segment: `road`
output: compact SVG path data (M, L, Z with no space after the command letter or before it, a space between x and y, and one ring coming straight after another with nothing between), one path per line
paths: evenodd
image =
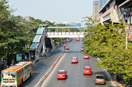
M82 41L77 41L73 40L69 46L70 50L66 52L62 58L61 58L59 62L55 67L48 77L46 78L48 79L44 80L43 85L42 83L41 87L115 87L113 83L110 79L110 77L108 73L104 70L101 68L97 68L94 64L98 62L97 58L95 58L91 56L90 55L90 59L83 59L83 56L81 51L80 50L83 45L84 47L84 44L82 44ZM94 76L97 73L105 74L104 75L106 78L106 85L95 85L94 80ZM58 80L57 77L57 71L59 70L66 70L67 72L67 79L65 80ZM93 75L83 75L83 67L85 66L91 66ZM71 58L73 57L77 57L79 61L77 64L71 64Z
M49 55L45 58L44 58L34 66L33 71L33 76L30 78L19 87L34 87L39 81L42 76L44 76L44 75L52 65L55 61L62 53L64 51L64 47L63 46L59 46L56 50L50 53L50 55ZM67 43L67 45L70 45L72 43Z

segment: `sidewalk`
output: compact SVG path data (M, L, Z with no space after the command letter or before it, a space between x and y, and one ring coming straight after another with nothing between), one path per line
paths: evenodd
M112 78L112 79L117 86L121 87L131 87L131 84L128 82L126 82L126 85L128 86L125 86L125 82L124 81L120 79L120 81L117 81L117 79L116 75L111 73L112 72L108 72Z

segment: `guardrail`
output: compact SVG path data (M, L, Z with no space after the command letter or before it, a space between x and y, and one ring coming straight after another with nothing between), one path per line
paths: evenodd
M39 81L35 87L40 87L45 79L46 79L51 72L59 61L64 54L66 52L64 51L57 59L49 69Z

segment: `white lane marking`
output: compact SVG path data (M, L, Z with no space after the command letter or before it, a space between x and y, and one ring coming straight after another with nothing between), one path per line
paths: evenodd
M79 81L76 82L79 83Z
M79 80L79 77L78 78Z
M79 73L78 74L79 76Z

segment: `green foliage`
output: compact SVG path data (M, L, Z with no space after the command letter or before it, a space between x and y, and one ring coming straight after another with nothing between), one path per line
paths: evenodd
M40 24L48 24L49 26L57 26L60 24L56 25L55 24L55 22L52 23L52 22L45 20L47 21L43 21L39 19L36 19L30 16L23 18L25 17L19 16L14 16L10 15L12 11L15 11L11 9L9 11L9 8L8 1L4 0L1 0L0 3L0 58L1 60L5 59L9 61L10 59L10 61L15 58L17 52L18 53L23 53L21 52L27 53L27 51L29 48L29 47L32 43L32 41L38 28ZM56 40L58 41L62 40L60 39Z
M87 33L86 33L84 38L83 39L86 44L85 43L85 48L86 52L84 53L82 54L86 54L85 53L96 57L99 57L100 59L99 63L95 66L102 67L107 70L112 72L117 75L121 74L123 75L123 79L126 81L132 81L131 78L132 80L132 45L130 42L128 45L128 49L124 48L126 47L125 40L125 36L121 35L121 34L125 32L124 29L125 25L122 23L111 25L113 24L106 23L103 25L98 24L90 17L85 17L87 18L87 22L90 22L95 23L90 25L87 23L88 28L86 30Z

